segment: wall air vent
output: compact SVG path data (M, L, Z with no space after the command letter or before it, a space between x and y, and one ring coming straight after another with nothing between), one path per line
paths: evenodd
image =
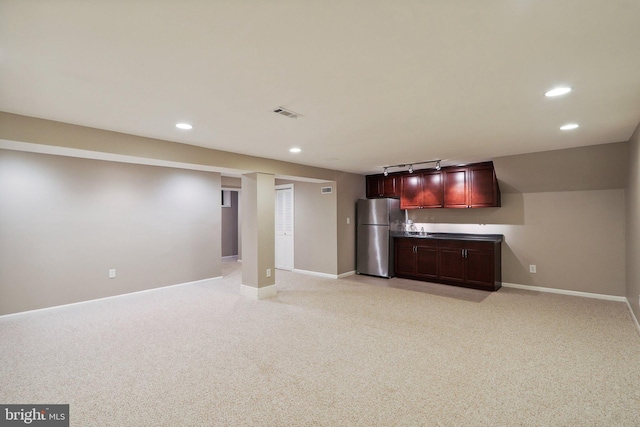
M278 114L291 118L296 118L301 115L301 114L285 109L281 107L279 107L273 110L273 111Z
M321 194L331 194L332 192L332 186L329 186L325 187L321 187Z

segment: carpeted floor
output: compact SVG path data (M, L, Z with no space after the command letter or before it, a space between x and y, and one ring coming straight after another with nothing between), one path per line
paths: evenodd
M640 426L640 337L624 303L510 289L491 293L434 285L408 290L400 283L356 276L338 281L277 270L278 297L257 302L239 296L240 263L224 261L224 278L209 284L189 285L0 318L0 403L69 403L72 426Z

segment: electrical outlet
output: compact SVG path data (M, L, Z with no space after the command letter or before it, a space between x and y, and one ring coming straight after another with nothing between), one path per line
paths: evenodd
M536 273L537 271L536 265L530 265L529 268L530 273Z
M109 269L108 273L108 277L111 279L116 277L116 269Z
M270 268L266 270L266 277L270 278L272 273L271 274L271 270Z

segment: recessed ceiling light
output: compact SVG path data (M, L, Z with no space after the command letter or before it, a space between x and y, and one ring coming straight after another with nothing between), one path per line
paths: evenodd
M301 149L297 147L294 147L289 150L292 153L300 153L302 150Z
M572 87L557 87L545 92L545 96L550 97L554 97L563 95L568 93L572 91Z
M192 129L193 126L191 124L185 123L177 123L176 126L177 128L185 130L189 130Z
M570 130L575 129L579 127L579 125L575 123L569 123L571 124L567 124L560 127L561 130Z

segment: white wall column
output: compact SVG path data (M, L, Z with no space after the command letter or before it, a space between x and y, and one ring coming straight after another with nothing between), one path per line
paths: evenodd
M262 173L250 173L242 176L242 190L241 194L242 208L242 276L241 295L251 298L258 299L268 298L276 295L275 274L275 179L274 175Z

